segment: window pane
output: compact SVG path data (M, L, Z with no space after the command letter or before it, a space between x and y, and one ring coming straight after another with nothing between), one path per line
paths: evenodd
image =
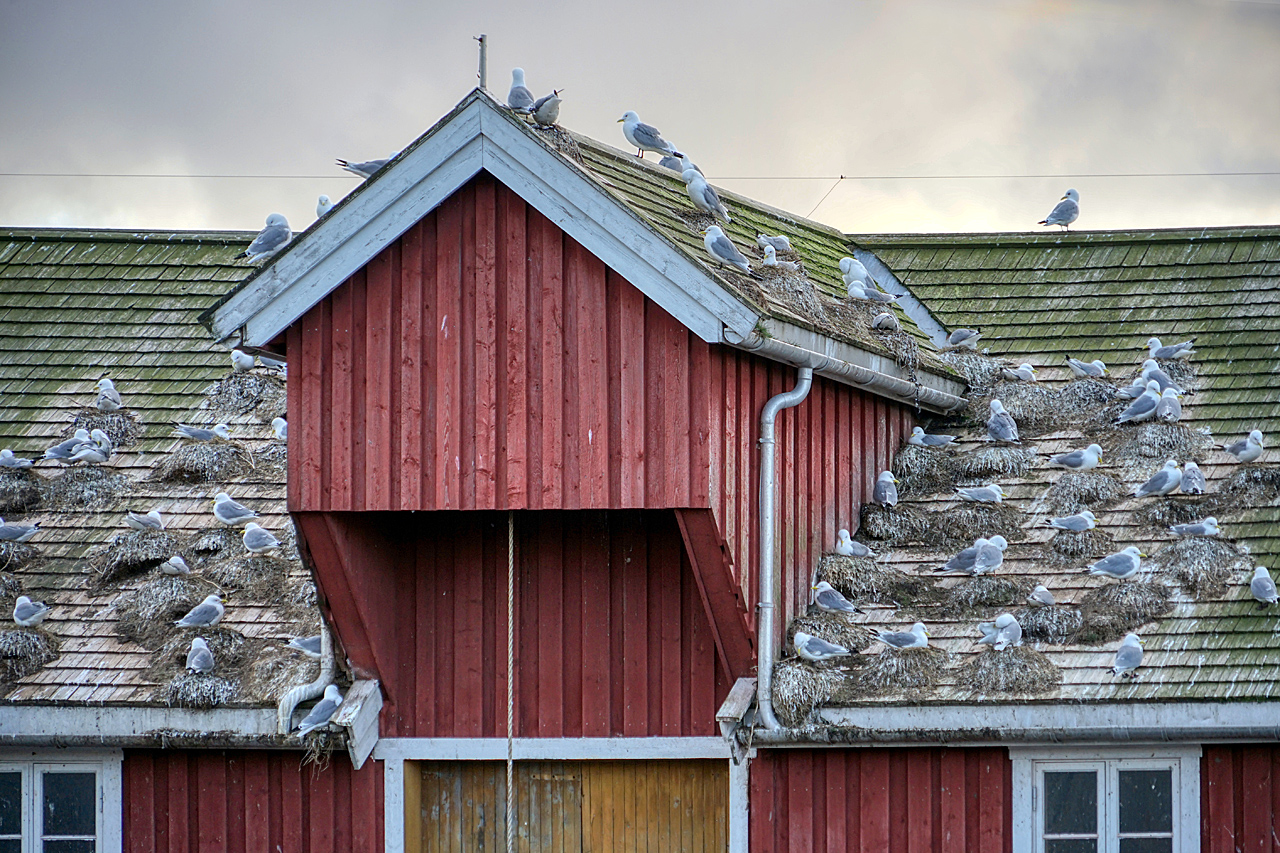
M1075 839L1065 840L1060 839L1056 840L1046 840L1045 845L1045 853L1097 853L1097 841L1092 839Z
M1120 853L1172 853L1173 847L1172 838L1129 838L1120 840Z
M1097 776L1095 771L1072 771L1068 772L1048 772L1044 773L1045 799L1045 834L1092 834L1097 832ZM1078 848L1061 848L1065 851L1073 851Z
M7 839L5 840L0 840L0 853L21 853L21 839Z
M22 779L21 772L5 772L0 774L0 835L14 835L21 834ZM0 847L0 853L4 851L5 847Z
M1156 770L1120 770L1119 775L1119 821L1121 833L1172 832L1171 769Z
M96 774L92 772L44 772L43 777L44 820L42 833L46 836L74 835L85 836L96 836Z
M43 853L94 853L96 848L94 840L56 840L43 842Z

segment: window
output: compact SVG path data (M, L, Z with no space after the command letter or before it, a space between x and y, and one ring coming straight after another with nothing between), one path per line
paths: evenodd
M24 754L0 754L0 853L116 853L121 846L121 759L119 754L32 751Z
M1081 749L1010 749L1013 762L1015 849L1037 853L1199 853L1199 747L1173 749L1131 749L1102 751Z

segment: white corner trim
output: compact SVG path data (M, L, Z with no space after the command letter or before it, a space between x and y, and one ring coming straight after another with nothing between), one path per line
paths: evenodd
M0 747L12 744L88 743L97 741L105 744L151 737L155 732L192 733L226 733L239 737L276 736L275 709L216 709L205 711L160 707L135 707L0 705Z
M749 815L749 766L750 756L744 756L740 762L729 761L728 829L729 853L748 853L750 824Z
M730 759L730 747L721 737L657 737L621 738L515 738L513 744L514 759L520 761L564 760ZM381 760L476 760L485 761L506 760L508 741L504 738L381 738L373 750L373 758Z
M387 853L402 853L405 848L404 771L404 760L397 758L384 759L384 846Z

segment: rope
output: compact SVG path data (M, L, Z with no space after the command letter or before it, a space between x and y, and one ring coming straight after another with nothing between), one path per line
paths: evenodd
M507 637L507 726L506 795L506 853L515 853L516 845L515 801L515 786L513 752L514 736L513 726L514 716L514 512L509 510L508 515Z

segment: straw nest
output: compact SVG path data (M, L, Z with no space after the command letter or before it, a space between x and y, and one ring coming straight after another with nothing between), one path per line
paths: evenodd
M969 415L976 422L984 425L988 417L991 399L999 399L1018 425L1021 436L1028 437L1074 427L1090 435L1100 431L1123 409L1114 403L1115 389L1107 383L1083 378L1055 388L1037 383L1002 382L981 395L971 398Z
M900 493L914 495L924 495L950 491L959 484L985 482L1025 477L1036 462L1034 451L1016 447L1000 446L981 448L968 453L956 454L943 449L907 445L894 457L893 470L901 481Z
M869 558L846 557L827 553L819 561L817 577L821 580L825 580L847 597L854 601L899 606L904 603L916 603L936 600L940 594L932 578L910 575L890 566L875 562Z
M1014 615L1023 630L1023 635L1025 640L1057 644L1064 644L1078 632L1084 623L1081 611L1073 607L1055 605L1053 606L1029 607L1016 611Z
M90 558L89 566L97 575L96 584L100 585L109 583L140 573L156 566L173 556L178 546L177 538L171 533L163 530L136 530L115 535L105 546L101 546Z
M1191 390L1198 373L1193 361L1183 359L1159 359L1158 364L1174 383L1186 390Z
M10 611L17 597L22 591L22 587L20 582L16 576L5 572L0 572L0 606Z
M1220 597L1226 593L1228 582L1234 573L1251 570L1253 564L1248 557L1242 554L1231 544L1216 538L1193 537L1180 539L1167 545L1153 557L1153 561L1168 571L1185 592L1195 597Z
M284 380L274 375L254 371L241 373L233 372L215 385L209 392L206 407L210 414L219 421L247 415L253 416L263 423L268 423L285 411L287 391Z
M1138 524L1164 532L1172 525L1189 523L1201 519L1215 511L1209 507L1214 503L1214 498L1160 497L1145 501L1143 505L1133 512L1131 518Z
M1068 472L1059 477L1045 493L1044 502L1047 508L1054 512L1066 515L1076 513L1085 508L1096 509L1117 501L1123 494L1123 484L1112 476L1095 471L1086 472Z
M62 437L69 438L80 428L92 433L93 429L101 429L109 438L114 448L127 447L134 444L142 434L143 430L138 415L126 409L109 413L100 411L96 408L91 407L80 410L75 416L73 423L63 430Z
M1097 528L1079 532L1057 530L1050 543L1052 552L1062 558L1059 562L1074 562L1084 559L1104 556L1115 551L1112 537L1104 531Z
M296 653L288 652L276 645L263 645L246 667L240 684L243 696L250 701L275 704L292 688L302 683L312 681L318 673L319 663Z
M837 699L841 697L851 699L861 696L883 695L895 692L915 693L927 690L939 681L946 667L949 656L944 650L932 646L923 648L897 649L887 648L866 660L866 664L838 691Z
M1097 644L1113 641L1171 611L1173 607L1168 587L1164 583L1122 582L1098 587L1085 594L1078 603L1082 617L1082 624L1071 641L1086 644Z
M236 631L218 626L208 626L203 628L179 631L167 636L153 657L153 664L147 675L153 678L161 678L185 670L185 661L193 638L199 636L205 640L215 660L214 673L238 681L243 671L254 657L262 641L248 639Z
M241 532L227 527L219 527L196 532L182 550L182 555L193 570L220 560L240 555L245 553Z
M11 571L25 568L34 564L39 557L39 552L35 547L28 544L11 541L0 541L0 569Z
M1181 461L1189 459L1200 461L1212 446L1211 439L1206 435L1192 430L1180 423L1145 422L1134 427L1122 426L1119 442L1105 454L1109 460L1122 466L1128 476L1145 472L1145 476L1149 476L1161 467L1166 459L1172 458Z
M1033 586L1025 579L1013 580L1009 578L992 575L984 575L965 580L949 590L947 598L943 603L943 612L964 616L993 609L1006 609L1025 600Z
M164 457L154 469L152 479L168 483L182 483L225 482L241 475L252 467L251 459L236 443L216 439L206 442L186 441L178 449Z
M287 446L284 442L272 441L271 443L263 445L256 450L252 456L251 465L256 475L257 479L263 482L284 482L287 475Z
M225 590L237 593L239 597L251 600L261 604L276 604L285 597L289 581L290 564L284 560L266 555L245 554L241 548L241 554L229 559L212 562L203 569L205 577Z
M169 706L201 710L205 710L228 704L235 699L239 691L237 682L217 673L197 673L184 670L161 688L163 701Z
M886 507L870 504L863 505L860 532L869 538L893 545L921 544L942 549L971 544L977 537L1003 534L1010 542L1024 540L1026 536L1020 525L1025 517L1015 509L1007 505L965 502L946 509L925 513L908 506Z
M57 477L47 481L45 487L45 501L47 506L54 509L99 509L114 503L118 495L128 488L127 477L100 466L85 466L66 470Z
M1003 362L967 348L943 350L939 355L939 359L955 368L967 381L971 395L981 395L990 391L1002 378Z
M1244 498L1255 504L1268 502L1280 496L1280 466L1248 464L1240 467L1221 488L1220 493L1236 498Z
M1062 681L1062 671L1043 654L1025 646L1014 646L1001 651L992 649L973 656L973 660L958 669L956 679L958 684L980 694L1034 694L1046 692Z
M13 470L5 469L0 471L0 517L17 516L24 514L39 506L43 499L40 478L28 470Z
M31 673L36 671L59 656L59 642L51 635L40 629L16 628L0 631L0 685L9 685Z
M167 637L177 631L173 623L210 594L218 592L215 586L201 577L158 575L135 590L121 595L114 604L117 613L116 632L121 640L136 643L148 649L159 649ZM216 626L202 630L218 630Z
M788 728L801 726L808 722L815 708L828 702L846 680L844 674L834 666L810 663L797 658L776 662L773 672L772 690L773 706L778 717Z
M846 648L852 653L860 652L871 645L871 636L863 627L843 615L825 612L811 604L806 615L795 618L787 628L786 642L793 647L795 632L800 631Z

